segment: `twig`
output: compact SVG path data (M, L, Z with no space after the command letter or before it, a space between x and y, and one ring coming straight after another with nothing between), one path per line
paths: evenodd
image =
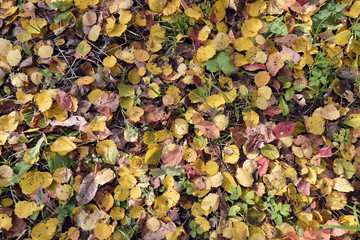
M222 159L221 157L217 152L213 146L212 142L210 140L209 142L213 150L216 155L220 160L222 164L229 173L232 173L225 163Z

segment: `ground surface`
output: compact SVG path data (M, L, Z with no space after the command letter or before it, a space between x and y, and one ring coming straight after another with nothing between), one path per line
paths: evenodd
M148 1L128 0L9 1L1 0L0 5L0 139L1 155L0 178L0 239L17 239L184 239L358 239L358 205L360 186L360 145L358 141L360 126L358 57L360 52L360 1L275 0L267 1L152 0Z

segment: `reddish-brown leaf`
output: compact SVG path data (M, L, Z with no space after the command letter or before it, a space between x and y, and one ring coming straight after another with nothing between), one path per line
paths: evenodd
M56 101L59 106L65 110L70 111L72 107L72 103L70 98L64 91L60 90L58 90L56 97Z
M295 128L296 122L292 122L290 121L288 122L281 122L275 126L275 128L273 130L274 135L278 138L280 138L288 136L292 134Z
M94 173L90 173L83 179L80 185L80 189L78 194L76 198L79 204L86 204L90 202L95 196L98 188L98 184L94 182Z
M220 132L218 128L217 128L215 124L208 121L200 121L197 125L200 131L207 137L213 140L218 139L220 136Z

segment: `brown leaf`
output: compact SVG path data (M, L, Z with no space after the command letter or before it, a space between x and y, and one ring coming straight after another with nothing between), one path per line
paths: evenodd
M80 185L80 189L78 194L76 198L79 204L86 204L90 202L95 196L99 185L94 182L94 173L90 173L83 179Z
M13 214L12 219L12 226L8 231L4 230L3 232L5 233L6 238L11 239L9 238L14 238L20 236L25 230L27 225L24 219L21 219L16 216L16 214Z
M70 98L64 91L60 90L58 90L56 97L56 101L59 106L65 110L70 111L72 107L72 103Z
M25 13L31 16L31 18L35 18L36 16L35 12L35 8L36 8L34 4L30 2L28 2L23 4L22 3L22 7Z
M95 102L95 104L94 104L97 109L101 109L106 106L109 107L111 112L115 112L117 109L119 105L120 101L120 97L118 94L112 93L103 93Z
M177 166L180 164L183 155L179 146L175 146L174 149L171 150L164 154L163 153L161 157L164 166Z
M238 126L230 128L231 135L237 147L240 148L244 145L247 140L248 140L246 136L246 129L242 129L244 128Z
M283 61L279 52L276 52L270 55L266 64L266 66L271 76L275 76L280 69L284 66L284 61Z
M207 137L213 140L218 139L220 136L220 132L216 125L208 121L201 121L196 124L201 132Z

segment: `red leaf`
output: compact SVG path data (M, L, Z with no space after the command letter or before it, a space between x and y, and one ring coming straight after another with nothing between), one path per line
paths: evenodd
M269 163L269 159L268 159L264 157L260 157L257 161L257 164L258 170L257 170L259 175L262 176L266 174L268 167Z
M285 234L282 238L282 240L299 240L298 235L297 237L296 233L292 232L289 232Z
M263 112L264 115L272 116L272 117L276 115L278 115L282 113L282 110L278 107L270 106L265 110Z
M72 106L71 98L67 95L64 91L58 90L56 97L56 101L59 106L63 109L68 111L71 110Z
M169 151L161 156L162 161L164 166L177 166L180 164L183 155L179 146L175 146L173 150Z
M194 83L198 86L202 86L203 84L201 78L196 75L194 75L193 78Z
M197 178L202 175L201 174L201 173L195 166L188 164L185 167L185 168L187 172L191 178Z
M255 71L260 69L262 70L266 70L266 68L264 64L260 63L255 63L257 64L248 64L241 67L243 68L247 71Z
M306 182L302 180L298 183L297 188L297 190L301 193L307 196L310 196L310 185L312 185L308 182Z
M198 39L198 37L199 31L195 30L192 30L189 34L190 39L192 40L195 47L195 49L196 51L199 47L200 49L200 46L202 42L202 41Z
M220 136L220 132L216 125L208 121L200 121L200 122L196 124L201 132L207 137L213 140L218 139Z
M288 136L292 134L295 128L296 122L292 122L290 121L288 122L282 122L276 125L274 129L273 130L274 135L278 138L284 137Z

